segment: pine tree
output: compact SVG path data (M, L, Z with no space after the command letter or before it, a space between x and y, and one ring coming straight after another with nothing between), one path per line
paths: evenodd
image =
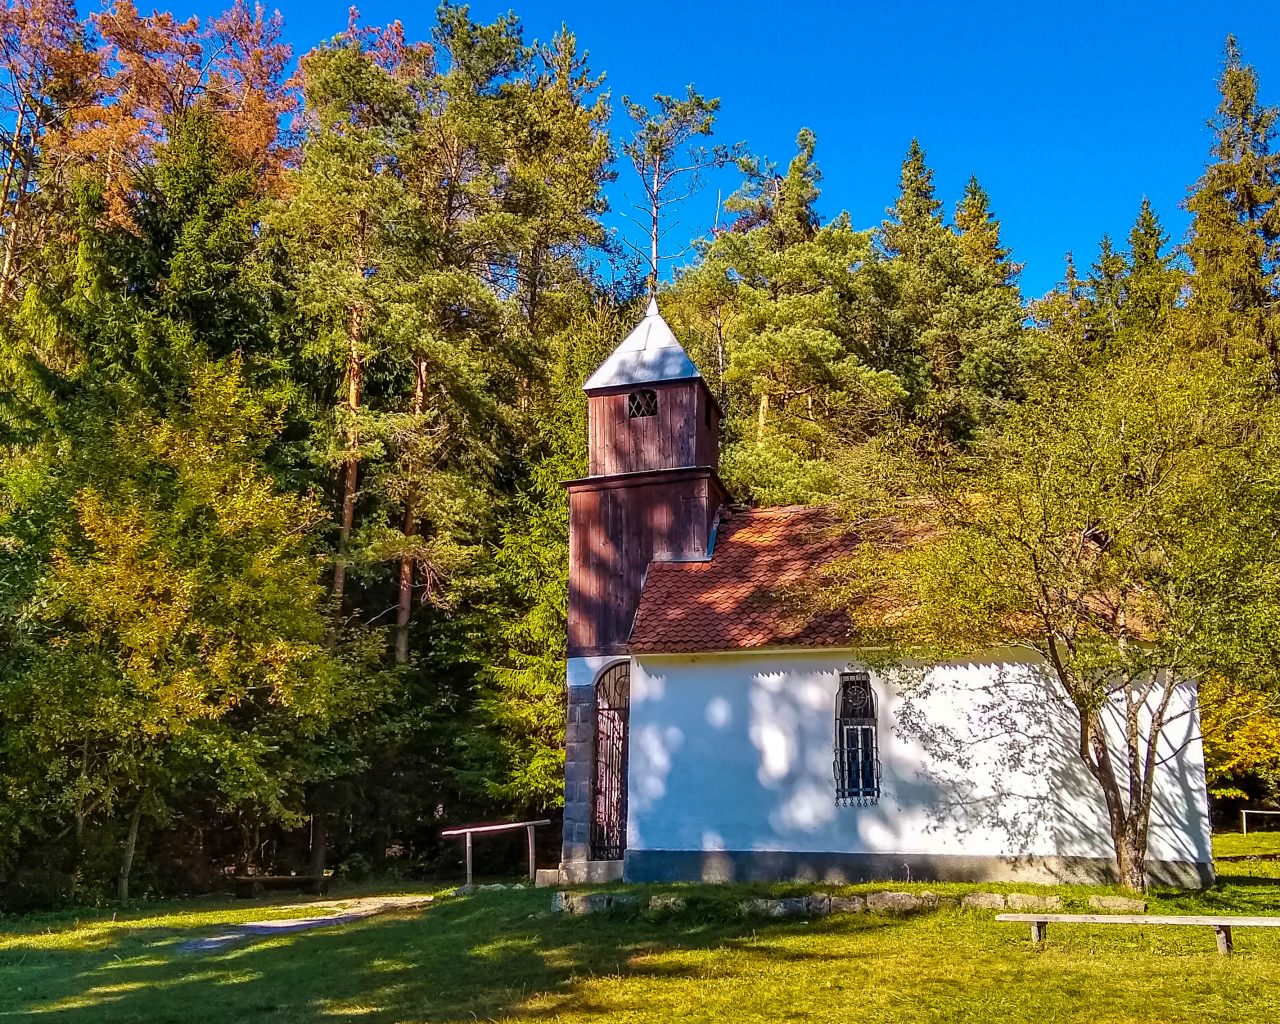
M624 96L623 105L636 127L633 136L621 145L622 152L630 161L639 179L645 200L641 210L648 216L648 281L650 294L657 295L660 262L662 258L663 217L670 208L682 202L695 192L705 171L729 165L742 155L742 145L706 145L699 141L712 136L720 99L703 97L689 84L684 98L655 93L653 110ZM683 177L685 192L677 190Z
M1100 364L1134 350L1153 352L1170 344L1175 330L1182 327L1178 303L1184 280L1173 253L1165 250L1168 240L1150 202L1144 199L1128 238L1129 252L1117 251L1109 236L1104 235L1088 276L1081 280L1069 253L1065 283L1035 306L1036 315L1045 328L1058 367L1064 372L1072 372L1081 365Z
M562 803L565 711L565 663L567 627L568 498L562 481L583 476L587 469L587 404L582 385L632 323L628 309L600 301L581 309L569 325L549 340L554 356L546 391L540 397L534 459L527 485L509 500L494 568L493 586L499 599L498 652L481 672L484 688L479 710L490 728L466 742L471 760L484 781L483 789L504 803L539 812Z
M516 216L521 237L515 267L520 300L530 332L539 333L546 327L556 329L573 314L580 295L581 263L589 251L603 247L606 238L600 219L606 206L601 187L615 175L608 168L613 155L606 127L609 114L608 99L598 91L604 78L591 72L573 34L561 30L550 43L536 47L536 58L528 72L509 85L509 112L504 121L505 144L513 151L506 162L510 176L503 189L503 209Z
M814 159L817 138L811 130L803 128L796 138L797 152L790 162L785 176L779 175L775 164L756 157L743 157L738 162L745 179L744 183L724 204L725 211L736 214L731 230L741 233L763 226L770 227L774 245L780 249L790 244L811 240L821 223L815 207L820 194L821 173Z
M951 441L962 441L1018 394L1028 357L1020 297L1015 284L1018 269L1000 241L1000 225L990 210L989 198L972 177L957 208L955 225L949 230L934 190L933 173L917 140L913 141L902 167L899 196L880 230L880 246L894 290L891 312L894 342L887 363L908 386L911 417Z
M102 57L94 52L72 0L6 0L0 10L0 111L3 115L0 194L0 235L4 239L0 264L0 304L18 294L28 253L37 252L46 240L37 223L45 216L39 201L40 182L54 173L45 158L51 140L66 136L95 103L103 74Z
M279 227L297 269L297 304L314 326L323 352L340 367L341 395L335 410L334 455L338 473L338 526L332 585L334 609L342 616L367 426L365 410L366 366L386 345L383 333L391 305L407 276L402 265L407 256L397 234L397 225L411 202L398 164L415 130L419 111L400 78L421 64L433 71L429 47L406 47L397 29L387 33L363 32L353 24L345 35L303 57L300 68L306 123L301 166L292 183L294 194ZM387 68L374 55L386 54Z
M1129 267L1124 254L1116 251L1109 235L1104 234L1099 244L1098 255L1091 267L1087 281L1091 298L1086 330L1086 339L1092 349L1104 357L1115 352L1122 325L1123 309L1126 303L1126 281Z

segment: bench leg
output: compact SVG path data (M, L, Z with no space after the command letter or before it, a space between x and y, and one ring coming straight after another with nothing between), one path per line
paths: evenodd
M1218 952L1223 955L1231 954L1233 948L1231 927L1227 925L1215 925L1214 928L1216 935Z
M1031 939L1034 944L1038 945L1044 942L1047 934L1047 921L1035 921L1031 923Z

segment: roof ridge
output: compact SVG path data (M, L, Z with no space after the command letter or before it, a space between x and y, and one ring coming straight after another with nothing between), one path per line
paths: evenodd
M834 503L818 505L807 505L795 504L779 506L754 507L738 510L730 509L731 514L752 516L763 515L785 515L800 514L810 512L835 512L837 507Z

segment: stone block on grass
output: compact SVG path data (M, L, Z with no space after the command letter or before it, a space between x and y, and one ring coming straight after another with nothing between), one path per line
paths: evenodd
M806 898L807 910L808 915L814 917L827 916L830 912L831 897L825 893L812 893Z
M1018 893L1010 893L1007 898L1007 905L1010 910L1031 911L1059 911L1062 907L1062 900L1060 896L1054 895L1047 896Z
M612 898L609 893L595 893L583 894L569 894L567 905L567 909L570 914L583 915L601 912L609 908Z
M683 912L687 907L687 903L684 897L676 895L664 894L651 897L648 903L648 908L651 912L664 914Z
M807 915L807 899L803 897L797 898L773 899L755 899L743 901L739 905L740 910L746 915L779 918L802 916Z
M859 896L837 897L832 896L829 901L829 913L833 914L854 913L864 913L868 907L865 898Z
M962 907L969 909L1005 909L1006 901L1004 895L996 893L982 892L973 892L963 896L961 902Z
M879 913L906 913L920 909L923 905L922 899L909 893L897 892L879 892L867 895L867 907L870 912Z

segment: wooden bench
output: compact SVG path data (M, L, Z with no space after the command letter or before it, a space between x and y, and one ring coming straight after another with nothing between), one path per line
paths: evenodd
M1229 954L1232 949L1232 929L1252 927L1280 928L1280 917L1212 916L1179 915L1175 916L1142 915L1054 914L998 914L995 919L1000 922L1030 923L1032 942L1038 944L1045 940L1048 923L1112 925L1211 926L1215 931L1219 954Z
M297 875L279 876L256 875L252 876L236 876L232 879L236 895L241 898L255 898L265 891L297 888L308 894L323 895L328 891L329 880L327 876L307 876Z

